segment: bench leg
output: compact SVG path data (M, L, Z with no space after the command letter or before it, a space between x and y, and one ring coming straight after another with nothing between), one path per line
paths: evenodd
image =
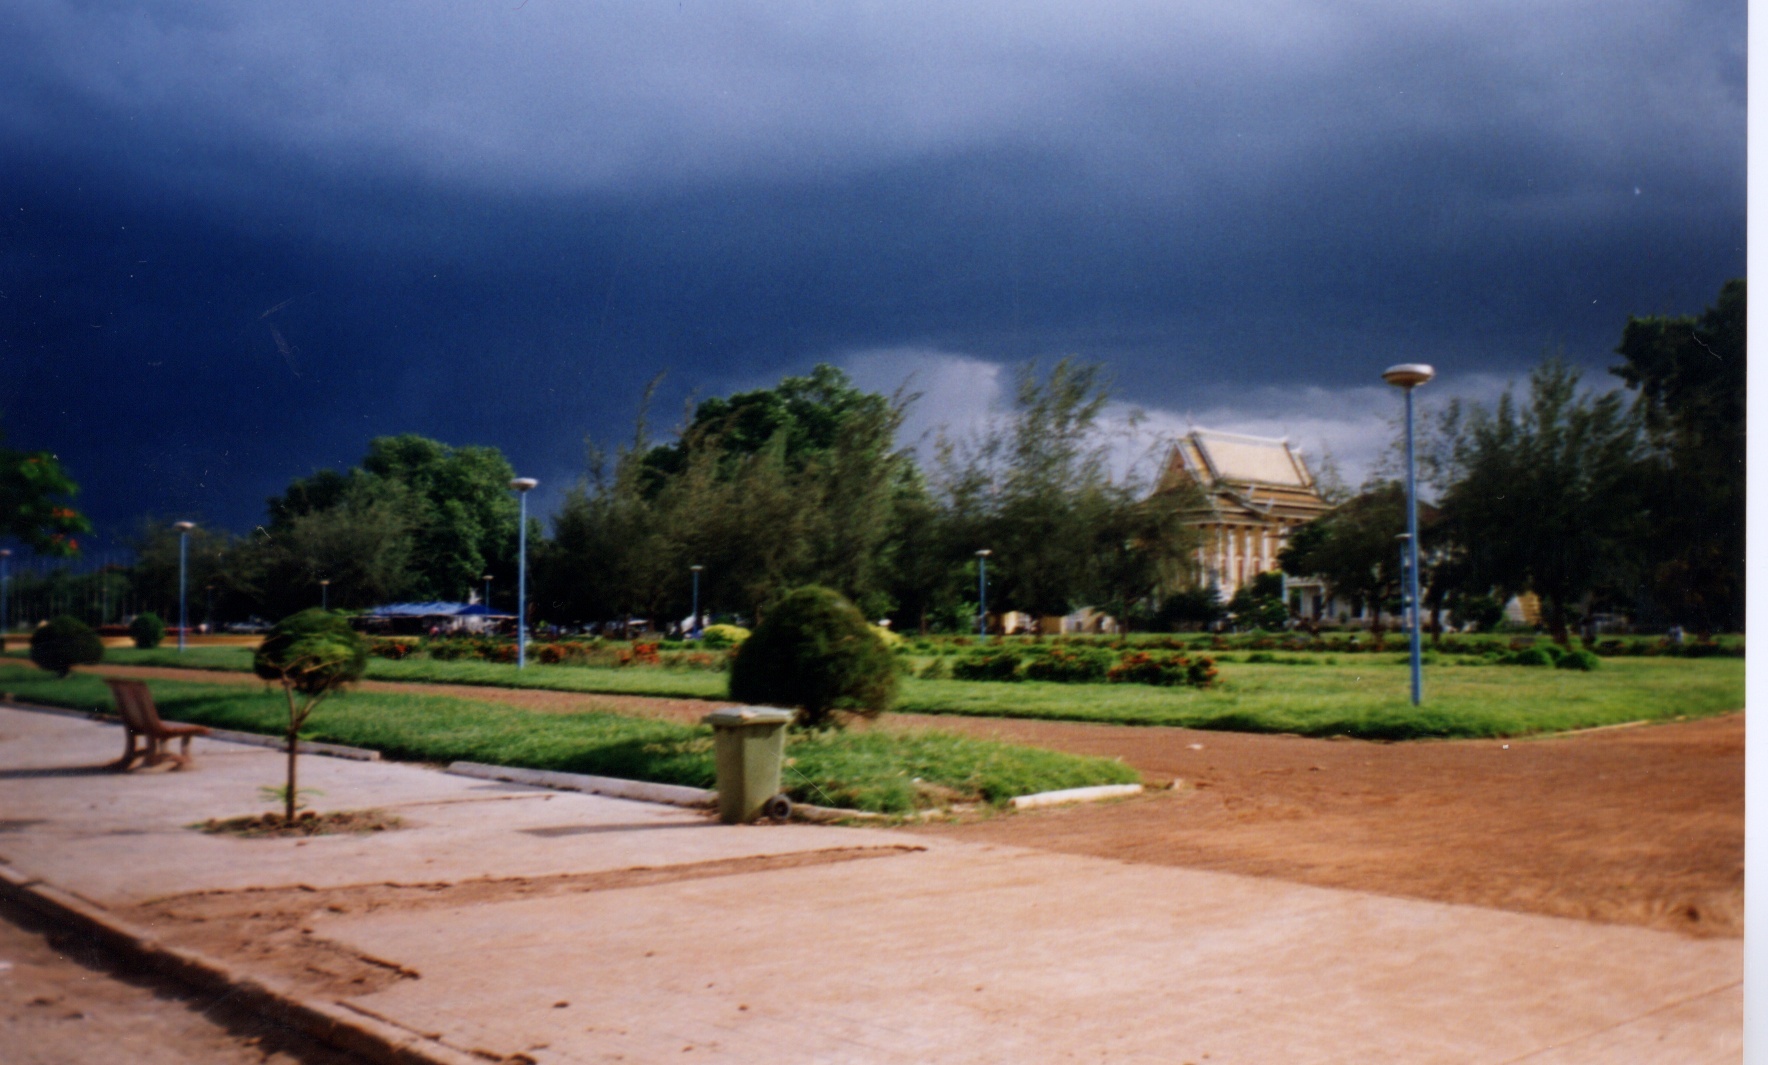
M144 752L138 751L136 742L137 734L134 730L125 727L125 747L123 755L118 761L112 763L107 767L120 772L128 770L131 766Z
M171 758L175 763L174 770L182 769L191 764L191 759L189 754L192 737L188 735L180 737L180 754L172 755L168 753L167 757Z

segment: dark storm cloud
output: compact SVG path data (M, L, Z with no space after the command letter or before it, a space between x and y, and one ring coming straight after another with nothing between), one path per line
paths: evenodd
M1113 362L1132 400L1212 409L1244 386L1351 387L1396 357L1427 357L1462 373L1512 373L1553 343L1599 366L1628 313L1695 310L1743 267L1743 5L1255 5L1185 11L1161 4L866 5L689 3L596 9L531 0L519 5L57 4L0 15L1 309L8 374L0 397L11 442L60 449L103 518L194 509L242 526L291 475L358 457L368 436L408 430L500 446L552 485L575 474L583 435L622 436L640 385L659 367L673 370L661 423L687 391L748 386L849 353L913 348L1002 361L1072 352Z

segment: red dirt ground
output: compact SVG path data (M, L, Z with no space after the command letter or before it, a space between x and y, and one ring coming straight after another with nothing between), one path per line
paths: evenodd
M1528 740L1377 743L1164 728L916 715L889 715L882 727L936 729L1124 760L1156 786L1180 779L1182 787L1122 802L1044 810L902 829L1153 864L1185 866L1390 894L1719 936L1743 934L1744 714L1703 720L1610 729ZM453 686L366 682L362 688L447 695L552 712L610 711L697 721L712 705L702 701ZM98 667L104 674L256 684L248 675L154 668Z

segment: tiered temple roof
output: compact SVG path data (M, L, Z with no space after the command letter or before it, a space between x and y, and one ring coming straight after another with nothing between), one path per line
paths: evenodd
M1287 526L1315 519L1329 510L1300 454L1286 440L1255 437L1204 429L1193 429L1173 446L1161 484L1168 489L1188 481L1199 486L1217 520L1280 523Z

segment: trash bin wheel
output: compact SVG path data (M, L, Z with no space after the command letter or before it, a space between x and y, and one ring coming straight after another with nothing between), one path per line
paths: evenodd
M789 820L792 812L792 802L784 793L774 795L766 801L762 808L763 816L776 823L782 823Z

